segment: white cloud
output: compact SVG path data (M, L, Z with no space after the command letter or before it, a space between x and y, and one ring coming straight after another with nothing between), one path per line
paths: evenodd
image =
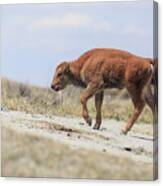
M33 27L38 29L42 29L47 28L45 29L52 28L56 28L54 27L63 28L68 27L72 28L76 28L85 26L89 25L92 21L90 17L86 15L79 14L75 13L77 14L65 14L64 16L60 17L46 17L41 19L34 22Z
M107 21L103 21L95 19L95 18L85 14L73 13L74 14L69 13L59 17L58 16L44 17L34 21L33 22L29 27L35 30L44 29L65 28L86 28L86 27L90 29L91 28L96 31L106 31L110 30L110 26Z

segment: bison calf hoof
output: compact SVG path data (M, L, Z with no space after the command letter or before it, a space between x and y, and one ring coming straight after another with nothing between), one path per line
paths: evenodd
M127 135L128 131L129 130L122 129L120 133L122 135Z
M90 127L92 124L92 119L90 118L88 118L86 122L87 122Z
M93 129L98 130L99 130L100 126L97 124L95 124L93 128Z

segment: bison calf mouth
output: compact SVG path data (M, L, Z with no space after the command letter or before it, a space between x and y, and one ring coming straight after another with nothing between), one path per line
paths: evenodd
M51 85L51 88L56 91L59 91L60 90L59 86L53 85Z

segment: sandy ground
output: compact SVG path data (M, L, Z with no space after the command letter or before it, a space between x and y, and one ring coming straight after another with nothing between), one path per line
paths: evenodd
M132 161L128 165L131 172L120 175L114 176L110 173L102 176L98 176L98 172L94 175L88 177L93 178L116 179L134 179L143 180L141 179L152 180L153 178L153 156L158 150L153 148L153 143L157 140L157 136L153 138L153 126L149 124L135 124L131 132L130 132L125 136L120 134L120 131L124 123L119 121L104 119L100 130L94 130L90 127L83 123L83 119L79 118L68 117L52 116L51 117L35 114L28 114L21 112L8 111L4 111L0 113L2 128L2 134L3 138L2 143L6 141L6 147L2 145L2 150L7 154L12 152L11 148L13 148L12 144L8 145L10 139L7 135L7 131L10 131L21 134L24 136L29 135L37 136L40 139L46 139L51 141L50 143L54 142L53 146L60 144L62 145L58 148L69 148L71 152L75 153L76 152L90 152L100 157L104 160L110 157L122 159L123 164L126 160ZM22 174L20 173L15 174L11 171L12 167L11 155L10 159L5 157L2 154L2 165L6 165L6 169L3 169L2 172L4 176L20 176L32 176L27 173ZM76 174L70 171L68 174L62 173L58 174L53 172L55 174L49 175L51 174L38 173L42 176L52 177L56 176L60 177L64 176L69 177L81 177L88 178L86 176L82 176L83 173ZM145 169L148 169L144 175L142 175L141 171L146 171ZM134 171L132 175L132 165L135 170ZM104 170L100 168L100 173ZM138 176L135 172L135 171L139 172ZM34 176L39 176L34 173L33 172ZM138 171L135 168L139 168ZM112 159L110 158L108 162ZM88 172L90 170L87 168Z

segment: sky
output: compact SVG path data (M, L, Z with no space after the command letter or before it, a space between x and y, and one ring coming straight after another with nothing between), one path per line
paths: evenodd
M43 86L50 86L51 82L56 66L63 61L70 61L75 59L88 50L95 48L116 48L128 51L141 56L148 57L152 57L153 55L153 2L150 0L142 0L144 1L130 2L102 2L86 3L65 3L43 4L33 4L1 5L0 9L1 21L1 39L0 43L1 47L0 51L1 53L1 70L2 76L14 80L21 82Z

